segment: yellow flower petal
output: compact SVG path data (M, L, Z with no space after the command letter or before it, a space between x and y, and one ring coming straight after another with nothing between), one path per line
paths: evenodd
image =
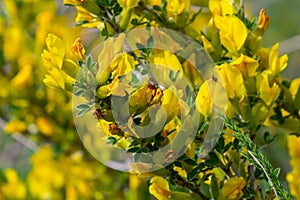
M220 199L221 200L236 200L240 199L243 194L242 190L245 186L246 185L246 181L241 177L234 177L227 180L221 190L222 195Z
M243 79L242 75L239 69L234 66L226 64L224 64L219 67L218 67L220 74L222 78L223 83L225 87L227 95L230 98L234 98L236 97L242 99L246 94L246 90Z
M210 0L209 3L209 8L213 15L217 15L221 16L232 15L233 13L233 7L230 1L228 0Z
M208 87L206 83L203 83L200 87L199 91L196 98L196 107L203 116L207 117L211 114L212 110L212 102L210 92Z
M287 54L283 55L284 56L279 57L278 53L279 43L276 43L272 48L269 57L269 71L270 69L273 73L278 74L284 70L287 66L288 58Z
M149 190L150 194L151 194L155 197L160 200L169 200L171 195L171 191L170 191L168 182L166 180L161 177L157 176L155 176L150 180L151 186L150 184Z
M259 89L260 98L269 106L276 100L280 93L280 89L278 85L274 82L270 88L269 81L269 80L268 76L273 73L272 72L265 70L258 78L257 85L258 83Z
M238 18L235 16L226 16L222 17L220 16L216 16L215 15L214 20L216 26L220 31L220 39L222 44L229 52L230 53L234 55L237 55L239 50L240 50L246 40L247 36L247 29L243 22Z
M241 56L232 62L231 65L233 65L239 68L239 69L242 73L244 77L249 77L256 76L257 72L256 71L259 65L257 60L254 59L250 57L243 55L241 55Z

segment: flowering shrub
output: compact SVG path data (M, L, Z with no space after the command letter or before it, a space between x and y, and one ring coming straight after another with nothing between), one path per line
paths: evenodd
M24 181L13 169L3 170L4 184L0 186L0 193L3 197L12 198L89 199L126 198L102 187L114 184L111 175L125 181L129 180L130 195L135 199L147 198L136 191L147 181L148 192L157 199L285 199L298 198L300 194L297 177L299 133L300 99L299 79L288 81L282 79L280 74L288 65L288 56L278 54L279 43L274 44L270 49L261 45L262 38L270 23L265 9L261 10L258 18L250 18L245 13L243 2L239 5L235 1L223 0L195 1L185 0L65 0L63 4L74 6L77 12L75 22L78 26L74 32L58 22L48 7L55 5L49 2L36 19L37 28L32 25L31 31L36 40L28 34L28 43L34 43L35 51L41 54L40 58L32 57L31 48L21 37L27 31L21 26L29 26L27 20L9 19L18 22L0 35L4 42L4 56L11 63L9 76L0 80L4 84L10 83L11 90L0 90L0 96L7 100L13 99L15 108L8 108L14 117L8 116L5 131L12 134L18 132L42 145L31 158L32 167ZM288 141L293 170L287 175L291 196L279 179L280 168L275 169L260 152L254 140L263 126L271 126L285 129L290 135ZM94 28L99 29L103 41L89 53L76 32ZM73 93L73 100L75 123L80 138L89 153L109 167L132 173L129 175L118 174L105 168L86 154L74 131L73 122L69 119L72 115L70 93ZM36 87L38 80L31 77L41 77L40 72L45 69L47 73L43 81L49 88L37 88L32 95L21 87ZM10 14L16 12L17 3L5 1ZM266 144L271 143L276 137L265 131L263 137ZM27 133L33 125L41 134ZM21 46L22 50L9 48L10 43ZM49 24L59 27L57 32L49 28ZM112 190L121 191L121 185L116 185ZM46 143L51 143L54 148L49 147Z

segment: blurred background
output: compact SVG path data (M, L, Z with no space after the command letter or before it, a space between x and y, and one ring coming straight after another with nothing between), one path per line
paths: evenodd
M29 188L31 198L49 198L62 199L76 197L86 198L97 197L97 199L151 199L146 189L148 187L134 176L108 169L88 154L82 145L77 135L72 118L71 103L71 96L62 91L47 88L42 81L46 72L42 65L40 56L45 46L45 39L48 33L53 33L61 38L69 47L77 37L81 37L84 45L89 52L99 38L99 30L84 30L74 25L76 14L74 7L65 7L62 0L51 1L47 0L5 0L0 2L0 140L0 188L3 181L10 183L1 189L7 192L3 195L0 190L0 200L5 198L7 194L19 195L20 199L24 196L23 185ZM290 80L300 76L300 28L299 24L300 16L299 12L300 6L300 0L288 0L284 1L276 0L245 0L248 17L258 16L260 9L265 7L271 19L271 23L263 39L263 46L270 47L279 41L281 54L287 53L289 57L289 65L283 74L284 79ZM260 148L271 161L274 166L282 168L281 177L284 181L286 173L290 171L289 158L287 151L286 133L282 130L276 129L268 130L272 133L281 133L272 144ZM262 134L258 134L257 141L258 145L262 144ZM62 179L53 179L54 174ZM42 192L36 191L35 187L39 188ZM10 168L14 169L13 172L6 169ZM267 131L264 128L261 132Z

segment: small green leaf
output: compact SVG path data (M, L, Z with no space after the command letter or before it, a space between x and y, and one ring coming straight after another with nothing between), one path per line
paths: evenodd
M174 166L182 168L183 166L181 162L177 161L176 160L173 164Z
M277 176L275 177L279 177L281 170L280 168L276 168L274 171L274 174Z
M198 173L198 169L196 166L192 171L187 174L187 178L190 182L194 177L195 179L195 177Z
M265 143L269 144L270 138L270 134L267 130L267 132L265 132L263 137L265 142Z
M154 46L154 40L152 36L151 35L147 41L147 48L152 49Z
M157 11L161 11L161 7L157 5L155 5L154 4L153 9Z
M114 145L117 141L117 139L115 137L111 136L109 138L108 136L107 143L107 144L111 144Z
M213 199L217 200L219 195L219 190L218 181L216 176L213 172L211 179L210 186L210 191L211 195L213 198Z
M90 105L86 104L79 104L81 105L77 105L76 108L77 110L81 110L90 108Z
M144 45L140 43L136 43L137 48L140 50L145 49L145 46Z
M133 147L127 150L127 151L131 153L135 153L139 151L141 149L138 147Z
M198 164L193 160L189 158L185 158L187 159L184 159L184 162L188 164L194 166Z

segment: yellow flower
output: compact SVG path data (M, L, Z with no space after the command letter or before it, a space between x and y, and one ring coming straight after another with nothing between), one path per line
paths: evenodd
M196 98L196 107L202 115L206 117L210 116L210 115L212 111L212 102L210 92L207 83L204 82L200 87L199 91Z
M9 199L25 199L26 197L26 187L22 180L19 178L17 172L13 169L9 168L5 170L4 171L4 176L6 177L7 183L3 183L0 187L0 192L2 189L3 196Z
M42 56L43 64L47 69L47 70L50 75L51 76L46 76L45 80L44 78L44 83L53 88L57 87L64 89L66 84L66 83L70 84L74 83L75 79L70 76L65 72L63 71L63 67L65 52L65 46L61 39L54 35L50 33L46 39L46 45L47 43L48 50L44 50L41 56Z
M219 67L218 67L220 74L222 78L223 83L225 87L228 98L232 99L235 98L243 99L243 98L246 94L246 90L241 72L240 71L237 67L231 65L225 64L224 64Z
M28 181L29 190L34 198L43 199L48 198L52 199L56 199L60 197L59 189L61 189L64 183L64 175L60 168L57 164L54 158L53 152L49 146L44 146L37 151L31 158L31 162L33 166L31 170L28 175L27 181Z
M276 43L272 48L269 57L269 71L270 69L273 73L278 74L284 70L287 67L288 57L286 54L280 57L279 57L278 53L279 43Z
M71 51L75 57L79 60L84 60L85 49L84 48L81 42L81 39L79 38L77 38L74 43L71 47Z
M6 124L5 128L5 132L8 133L19 133L25 131L27 127L26 123L22 121L16 120L12 120Z
M163 91L163 95L161 99L163 108L165 109L167 116L167 122L171 120L174 117L178 115L182 108L180 108L180 104L179 100L181 96L179 95L180 91L173 87L172 87Z
M265 102L267 106L269 106L276 100L280 93L280 89L278 85L275 82L271 84L271 88L269 82L269 75L272 75L272 72L265 70L258 76L258 80L257 80L259 95L261 99Z
M25 43L26 39L25 38L25 34L21 28L13 26L9 27L7 27L4 33L4 39L3 50L5 58L10 61L13 61L18 59L24 50L25 46L26 46Z
M156 51L154 55L150 59L151 64L150 65L150 69L153 76L156 81L161 85L165 87L168 87L174 83L174 82L175 81L170 79L170 73L173 73L174 77L178 73L179 73L177 79L178 80L183 76L182 74L183 70L181 64L177 58L174 54L168 51Z
M242 190L245 186L246 185L246 181L241 177L234 177L227 180L221 190L221 195L219 199L220 200L237 200L241 198L243 194Z
M126 9L130 8L135 7L137 6L140 0L117 0L117 1L122 8Z
M72 5L77 7L81 6L82 7L93 14L96 14L94 15L100 14L100 9L97 3L93 0L64 0L64 4L67 5Z
M101 50L98 57L98 61L100 69L99 70L97 74L97 77L99 81L98 83L99 85L103 85L107 80L112 73L114 79L118 76L124 75L128 73L133 70L137 62L135 61L133 57L126 53L123 53L124 49L124 44L125 34L120 34L116 39L110 38L105 41Z
M183 13L189 9L190 5L190 0L167 0L167 11L170 16L177 16Z
M300 178L299 180L300 174L300 138L292 135L291 135L289 136L288 137L288 145L289 155L291 156L291 160L290 163L292 167L293 168L291 172L287 174L287 180L289 183L290 190L292 195L297 199L299 199L300 197Z
M257 72L256 71L259 65L257 60L254 59L250 57L243 55L241 55L241 56L232 62L231 65L233 65L239 68L239 69L242 73L244 77L249 77L256 76Z
M300 78L297 78L293 80L292 79L291 84L289 90L290 90L293 97L293 99L294 99L300 87Z
M217 15L221 16L232 15L233 13L233 7L230 1L228 0L210 0L209 3L209 8L212 13L214 16Z
M149 192L155 197L160 200L169 200L171 196L172 193L171 193L168 182L164 179L162 177L156 176L152 178L151 178L150 182L151 184L149 188Z
M158 6L161 5L161 0L145 0L145 3L151 6L158 5Z
M214 52L215 50L211 43L205 38L207 37L202 36L201 37L203 44L204 47L207 52L210 53Z
M174 166L176 167L173 167L173 170L178 172L179 175L184 178L187 178L187 174L186 170L183 169L179 167Z
M103 21L99 21L101 20L97 18L84 8L80 6L74 6L76 7L77 15L75 21L79 23L84 21L89 23L85 23L81 25L82 27L93 28L97 28L101 31L103 30L104 26L104 25Z
M41 132L42 133L47 136L51 136L54 132L53 128L49 121L45 118L42 117L38 117L36 121L37 123L37 125L39 129Z
M220 39L223 46L228 50L231 55L237 56L239 51L245 42L247 37L247 29L243 22L238 18L235 16L223 16L225 17L219 16L215 16L214 19L215 24L218 29L219 29L220 33Z
M266 11L265 9L261 9L260 12L258 22L258 26L261 30L261 35L265 32L268 27L270 23L270 17L266 15Z

